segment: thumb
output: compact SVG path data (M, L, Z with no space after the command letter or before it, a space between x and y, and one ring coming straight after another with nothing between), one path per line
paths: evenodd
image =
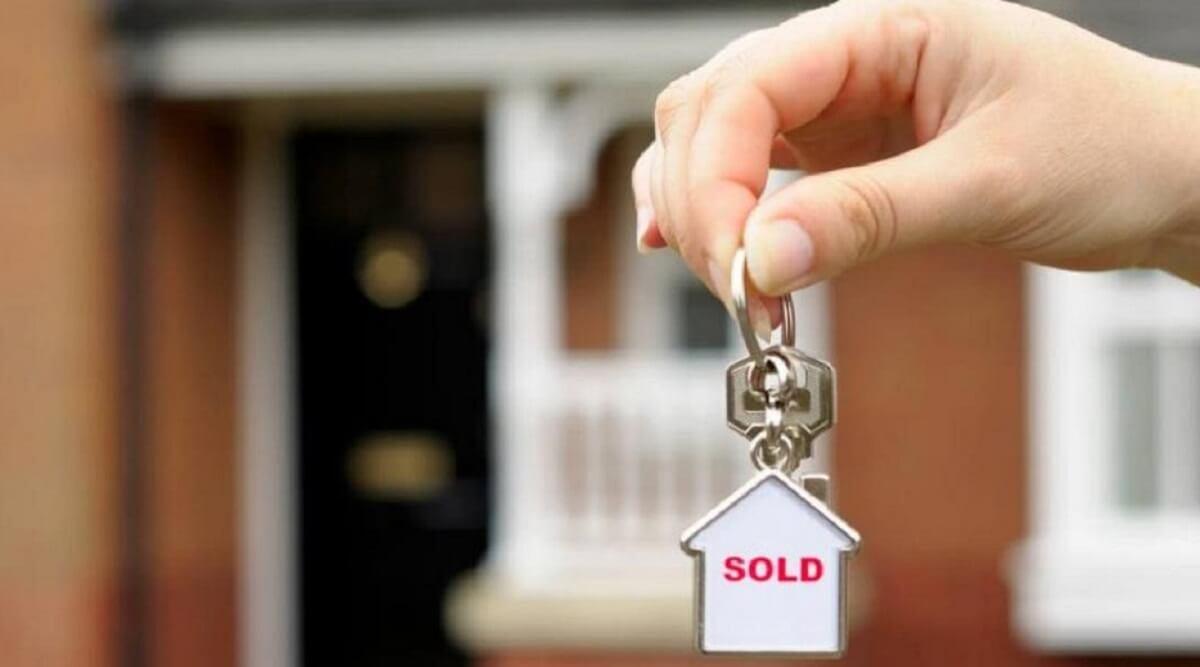
M769 294L783 294L839 274L852 267L894 251L941 241L962 241L977 237L980 226L988 219L1003 216L1005 193L1013 191L1003 162L987 154L982 143L969 144L960 137L942 136L920 147L879 162L807 176L761 201L749 217L743 237L751 279L760 290Z

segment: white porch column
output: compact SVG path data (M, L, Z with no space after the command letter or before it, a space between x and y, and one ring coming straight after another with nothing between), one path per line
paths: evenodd
M559 250L561 243L556 207L558 185L555 171L556 137L553 88L546 82L526 82L496 91L489 100L486 120L488 193L494 228L494 288L491 313L494 333L491 392L496 431L493 456L495 474L494 546L490 556L498 574L521 580L542 568L548 538L544 510L550 473L538 450L545 437L546 397L553 397L552 372L561 354L562 269Z
M559 517L560 499L552 487L560 471L554 464L557 382L562 381L563 281L560 217L589 196L596 160L608 136L622 124L649 112L655 88L630 84L584 86L565 96L558 95L554 82L533 80L510 83L491 94L487 111L489 201L495 232L493 317L494 345L492 376L493 412L497 429L495 438L496 502L492 562L501 575L530 583L550 566L555 553L549 532Z

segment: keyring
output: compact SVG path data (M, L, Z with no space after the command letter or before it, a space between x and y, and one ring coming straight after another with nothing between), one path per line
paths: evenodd
M734 255L731 270L731 294L737 322L745 345L756 366L762 368L767 363L762 347L750 320L746 274L747 270L745 252L744 248L739 248ZM795 346L795 319L794 306L790 295L780 298L782 315L781 330L781 338L784 345L790 347Z
M787 475L793 473L799 466L801 461L797 454L795 443L789 435L781 434L773 451L764 431L759 433L751 442L750 451L750 459L757 470L771 469L780 471Z

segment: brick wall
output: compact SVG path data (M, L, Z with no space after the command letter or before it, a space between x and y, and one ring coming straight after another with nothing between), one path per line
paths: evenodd
M150 559L148 576L150 625L149 664L175 667L233 665L236 660L237 471L235 441L236 372L235 363L235 254L237 159L237 131L221 122L222 114L203 107L159 104L154 112L152 229L149 237L147 353L148 376L147 529Z
M100 38L89 4L78 0L28 0L6 3L0 21L0 77L6 91L0 97L0 665L110 665L115 604L116 392L114 269L114 117Z

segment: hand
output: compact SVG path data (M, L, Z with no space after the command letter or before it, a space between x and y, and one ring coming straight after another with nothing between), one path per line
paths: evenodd
M997 0L845 0L736 40L699 69L678 79L660 94L655 109L656 141L642 154L633 171L640 248L675 247L710 289L728 304L728 269L736 247L745 244L752 281L765 293L780 294L803 287L890 252L941 241L995 245L1034 262L1074 269L1158 266L1200 284L1200 76L1195 69L1142 56L1050 15ZM811 175L760 201L769 168L799 168Z

